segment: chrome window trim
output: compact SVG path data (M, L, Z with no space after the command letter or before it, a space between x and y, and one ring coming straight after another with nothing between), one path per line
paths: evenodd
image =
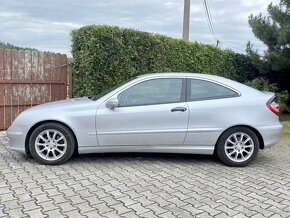
M111 98L113 98L117 96L122 92L131 87L141 82L153 79L166 78L180 78L185 79L185 77L176 77L178 76L171 77L159 76L155 76L143 78L139 76L137 76L137 78L131 81L130 82L123 85L114 90L101 98L102 102L103 103L110 99Z
M196 77L186 77L187 81L186 83L187 87L187 95L186 100L187 102L200 101L211 100L220 99L233 98L240 97L242 95L241 92L227 85L220 82L218 82L214 80L204 78ZM232 91L236 93L238 95L234 96L230 95L211 97L203 97L194 99L190 99L190 92L189 88L191 88L190 86L188 87L189 82L190 84L190 80L200 80L210 82L219 85Z
M241 92L223 83L210 79L200 77L196 76L180 75L182 76L174 75L170 76L166 75L167 76L163 76L157 75L156 77L153 73L150 77L147 77L143 78L139 76L134 80L130 81L129 84L127 83L120 87L115 90L114 90L101 98L100 99L102 102L103 103L107 101L112 98L117 97L120 93L133 86L137 84L148 80L164 78L168 78L185 79L197 79L215 83L219 85L223 86L232 90L238 94L239 95L235 97L239 97L242 96ZM192 102L187 100L188 93L186 92L186 98L184 102ZM203 99L206 100L214 100L212 99ZM187 90L187 81L186 83L186 88ZM202 100L197 100L200 101ZM176 102L179 103L181 102ZM137 105L140 106L142 105Z
M118 99L118 97L121 93L132 87L141 83L144 82L152 80L161 79L180 79L182 80L181 93L180 100L178 101L167 102L161 103L140 104L135 105L119 106L120 108L133 107L146 106L161 105L170 104L186 102L186 95L187 97L186 90L186 78L184 77L178 77L174 76L176 77L155 77L147 78L143 80L137 82L123 89L117 93L112 96L116 96Z

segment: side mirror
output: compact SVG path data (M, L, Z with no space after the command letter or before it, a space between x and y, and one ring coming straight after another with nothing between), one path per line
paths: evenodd
M106 104L106 107L110 109L113 109L118 107L119 106L119 102L117 98L113 98L109 100L108 100Z

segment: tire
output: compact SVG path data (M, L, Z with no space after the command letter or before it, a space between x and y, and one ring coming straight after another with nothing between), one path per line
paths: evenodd
M259 149L259 140L255 132L250 129L246 127L234 127L225 131L218 140L216 149L216 153L221 162L229 166L234 167L244 167L250 164L257 156Z
M57 123L49 122L50 123L45 123L37 127L32 133L29 139L29 148L31 156L35 159L38 163L48 165L58 165L62 164L66 162L70 159L74 152L76 145L74 137L71 131L65 126Z

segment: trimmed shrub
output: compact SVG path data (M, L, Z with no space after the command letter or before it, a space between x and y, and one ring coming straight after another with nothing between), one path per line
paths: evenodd
M37 51L38 50L33 48L27 47L22 47L14 45L9 43L5 43L1 41L0 42L0 48L7 49L23 50Z
M225 50L209 45L204 45L197 42L193 43L156 34L130 29L108 26L103 26L89 25L72 31L72 50L74 66L74 95L77 96L98 94L105 90L126 80L141 74L161 72L193 72L206 73L223 76L241 82L245 82L254 78L258 73L248 58L244 55Z
M250 81L247 81L246 84L247 85L254 88L260 90L260 91L264 91L277 92L278 91L278 87L277 84L273 83L275 84L269 82L266 78L262 77L259 77L255 79Z

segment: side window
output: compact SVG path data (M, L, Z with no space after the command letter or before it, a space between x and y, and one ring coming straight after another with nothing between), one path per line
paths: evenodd
M182 79L174 78L170 78L168 79L154 79L145 81L137 84L127 89L118 95L119 105L120 107L129 106L148 105L155 104L159 104L179 102L181 100L182 86Z
M189 100L193 101L196 100L201 100L219 98L235 97L240 95L234 91L221 85L211 82L203 80L193 79L191 79L190 82Z

